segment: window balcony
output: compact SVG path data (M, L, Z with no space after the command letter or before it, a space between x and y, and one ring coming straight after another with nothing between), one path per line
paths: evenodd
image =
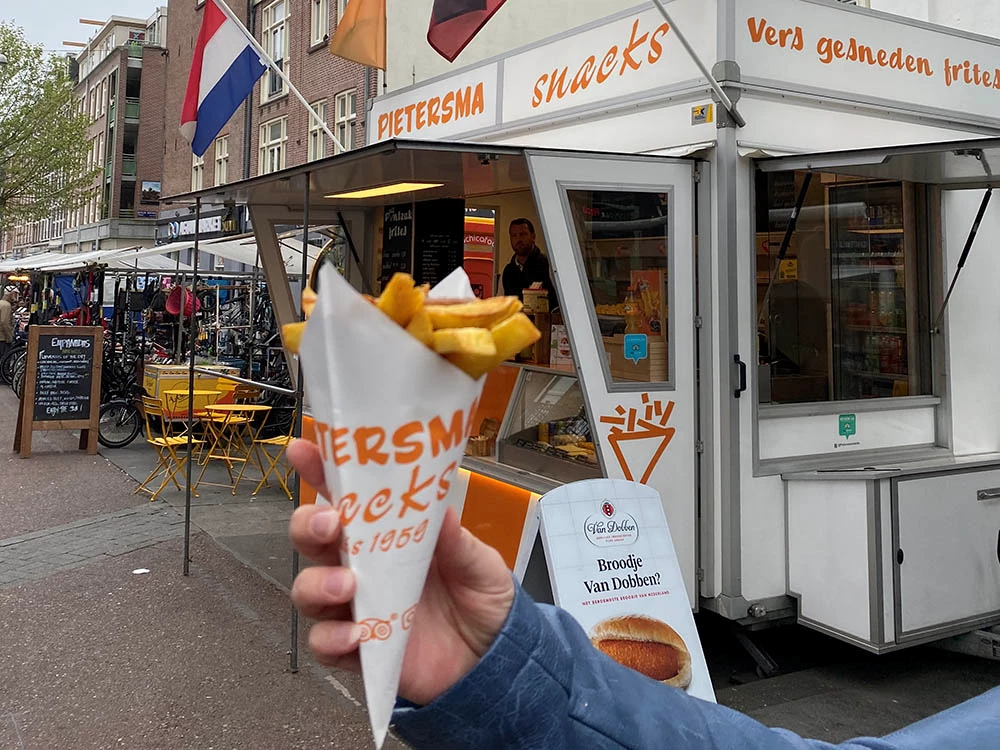
M130 177L134 178L137 174L136 159L135 155L124 154L122 160L122 169L121 171L122 177Z
M126 121L133 121L138 122L140 114L140 102L139 98L126 98L125 103L125 117Z

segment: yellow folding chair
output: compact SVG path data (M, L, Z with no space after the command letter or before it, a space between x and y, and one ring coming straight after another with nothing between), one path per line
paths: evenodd
M149 493L151 502L172 482L177 489L182 490L176 476L184 469L187 459L186 455L178 453L179 448L186 448L188 440L187 436L170 436L167 416L161 402L157 399L143 396L142 401L142 410L146 434L146 442L153 447L157 454L158 463L136 490L135 494L142 492ZM151 485L161 474L163 478L156 490L151 489ZM204 441L193 440L194 445L200 447Z
M296 412L293 410L287 434L264 439L258 438L253 441L253 450L257 452L262 470L262 478L251 494L252 498L257 496L262 487L269 486L268 477L274 476L290 501L294 498L286 482L292 471L291 466L279 467L284 457L286 449L293 439L292 433L295 424ZM275 453L270 453L269 449L277 449Z

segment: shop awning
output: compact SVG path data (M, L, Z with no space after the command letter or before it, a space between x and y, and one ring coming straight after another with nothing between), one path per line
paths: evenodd
M948 190L981 189L1000 186L1000 139L979 139L973 140L872 149L787 156L758 160L758 167L765 172L804 170L847 175L871 179L896 180L937 185Z

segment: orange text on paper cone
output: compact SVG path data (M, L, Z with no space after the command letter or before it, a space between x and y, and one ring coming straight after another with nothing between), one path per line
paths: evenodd
M365 497L347 487L340 487L334 506L338 508L345 533L342 544L343 552L353 554L387 552L423 542L428 528L427 512L433 503L443 501L447 498L458 467L458 459L452 461L441 471L429 471L422 462L462 448L474 429L473 421L478 405L478 398L465 410L456 410L449 420L439 415L425 421L412 421L390 428L380 426L334 427L322 422L316 422L318 444L324 460L340 467L352 464L377 470L381 467L405 467L407 471L386 471L386 476L399 484L381 488ZM365 524L380 524L380 531L369 538L364 529ZM381 523L392 515L398 520L398 524L387 528Z

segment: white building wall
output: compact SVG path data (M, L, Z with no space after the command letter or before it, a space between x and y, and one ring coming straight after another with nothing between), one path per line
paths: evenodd
M962 30L988 36L1000 36L1000 4L994 0L869 0L872 9L910 17L915 19L952 27Z
M626 0L609 3L604 0L516 0L505 4L453 63L449 63L428 45L425 38L434 0L387 0L387 68L385 76L385 88L379 93L388 93L473 64L625 10L651 4Z

